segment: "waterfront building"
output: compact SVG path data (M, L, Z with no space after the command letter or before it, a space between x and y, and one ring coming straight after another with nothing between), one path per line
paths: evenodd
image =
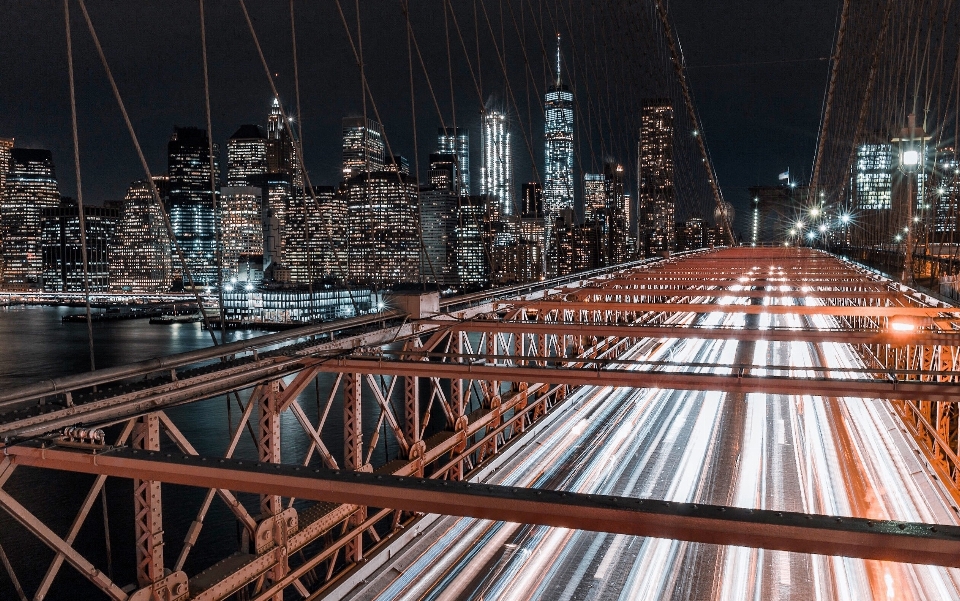
M488 196L488 213L495 215L504 225L497 243L502 245L511 242L513 220L515 213L512 191L513 185L511 144L506 114L493 110L487 112L483 117L483 158L481 180L481 194Z
M457 217L454 235L455 243L454 251L457 279L461 286L472 287L482 286L488 282L490 266L485 237L487 207L496 201L486 195L458 196Z
M217 283L217 260L215 204L214 191L211 187L211 176L215 182L218 178L217 172L211 173L211 169L216 163L216 147L212 158L206 130L193 127L176 127L168 145L169 211L171 224L177 244L184 254L195 286L209 286ZM181 279L185 287L191 285L178 259L173 264L175 278Z
M161 209L155 198L148 181L137 181L130 186L121 207L114 243L109 253L110 288L115 291L151 294L169 291L172 283L171 245ZM167 186L167 177L154 177L155 184L162 196Z
M367 288L348 289L331 286L324 286L312 291L303 288L293 289L274 289L259 287L249 284L224 291L224 313L226 322L244 326L291 324L341 319L378 311L383 307L382 295Z
M20 148L11 148L9 166L4 187L4 193L0 199L0 237L5 265L3 276L4 287L10 289L28 289L41 287L42 282L41 217L43 209L58 207L60 200L58 185L52 155L49 150Z
M641 125L638 146L638 163L637 167L639 204L639 240L646 257L668 252L675 247L675 208L674 119L672 103L669 99L644 99L641 111Z
M386 157L384 131L381 124L373 120L360 117L343 118L342 125L343 140L342 153L342 173L344 181L361 173L384 171Z
M263 225L262 188L253 186L228 186L220 189L220 208L222 253L222 270L224 282L260 280L262 276L264 248ZM259 265L260 275L253 275L250 270L256 270Z
M349 279L354 282L374 284L379 287L400 283L411 283L419 281L420 263L418 185L414 178L397 172L379 171L368 173L361 173L348 179L345 184L348 217Z
M574 209L574 177L573 173L574 153L574 123L573 94L561 78L561 64L560 35L557 34L556 77L545 95L545 146L544 193L544 208L548 221L553 219L564 209Z
M459 192L458 157L453 154L430 154L429 185L420 189L420 219L424 252L421 257L420 273L423 281L447 286L457 284L455 249L455 232L457 224L457 212Z
M261 128L256 125L247 124L240 127L230 138L227 143L227 187L263 186L263 177L268 173L268 164L267 139Z
M458 183L457 189L459 194L471 195L470 160L469 131L459 127L439 127L438 132L438 154L454 155L458 163L458 169L457 173Z
M87 277L85 281L81 240L81 223L78 203L72 199L63 199L58 207L41 209L41 241L43 272L43 290L50 292L83 292L86 288L91 292L107 292L110 287L109 255L114 245L121 208L115 204L104 206L84 206L84 217L87 259Z

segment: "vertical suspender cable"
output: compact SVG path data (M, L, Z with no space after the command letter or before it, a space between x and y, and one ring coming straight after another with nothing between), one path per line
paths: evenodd
M202 65L206 123L208 136L208 149L210 164L210 180L211 202L213 206L216 250L215 254L217 274L220 333L220 342L224 344L226 331L223 289L223 251L222 228L222 208L218 206L217 197L216 174L216 162L214 156L214 149L210 97L208 60L205 21L204 0L199 0L200 33L202 50ZM201 314L205 315L202 303L200 307Z
M85 307L88 338L90 368L91 372L96 369L90 298L90 286L85 214L82 191L77 118L71 31L69 9L69 0L64 0L64 12L66 36L67 56L71 114L72 137L76 183L82 264Z
M836 89L837 77L839 72L846 27L849 11L850 0L844 0L841 12L835 49L832 59L832 68L826 96L823 116L818 143L819 147L816 153L810 188L815 194L818 190L821 166L830 124L832 104Z
M77 0L94 44L124 121L142 167L154 199L160 209L166 231L172 246L181 264L185 276L192 289L202 317L204 326L210 333L214 346L219 344L215 335L210 328L206 314L203 310L202 298L196 289L191 271L184 254L175 236L165 205L154 180L135 131L104 52L86 6L84 0Z

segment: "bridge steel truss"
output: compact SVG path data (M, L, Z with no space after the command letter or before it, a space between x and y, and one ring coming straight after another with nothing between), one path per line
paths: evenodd
M43 599L65 561L112 599L208 600L237 598L280 601L289 588L307 598L360 567L426 512L823 554L960 566L960 528L656 502L647 500L478 485L477 470L524 442L524 434L558 414L574 386L593 385L875 398L893 404L951 494L960 502L960 450L958 438L960 310L824 253L798 249L728 249L630 265L615 270L441 302L439 313L422 310L429 295L401 302L407 311L397 310L79 376L56 379L0 394L0 507L55 553L34 598ZM851 344L863 361L860 369L658 361L628 353L642 342L652 348L674 338L786 341ZM133 593L72 547L108 477L133 478L137 563ZM19 464L97 475L68 531L56 533L3 487ZM242 409L221 457L202 456L165 411L168 407L227 395ZM183 570L216 498L230 509L243 532L241 549L202 572L188 576ZM162 482L208 488L176 559L164 553ZM698 316L715 313L784 314L819 320L820 326L734 328L699 325ZM322 372L336 374L316 421L310 420L300 396ZM289 414L310 440L306 453L293 458L283 444L281 417ZM343 414L342 451L324 437L324 425L333 410ZM374 464L381 429L400 452L392 461ZM234 458L245 431L255 440L257 462ZM99 426L115 437L107 444L92 433ZM259 494L259 504L241 502L236 493ZM362 416L376 414L376 428L364 425Z

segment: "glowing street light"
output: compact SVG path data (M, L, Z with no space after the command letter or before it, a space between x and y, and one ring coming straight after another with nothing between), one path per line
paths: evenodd
M845 223L845 224L850 222L850 218L849 214L844 214L840 216L841 222Z
M915 113L908 115L908 126L902 129L898 138L894 138L892 142L898 142L900 149L900 169L905 174L908 187L907 202L907 224L913 222L913 210L916 203L917 186L915 179L918 170L922 170L923 148L926 140L931 139L925 133L922 127L917 126ZM911 233L909 229L904 229L907 233L904 251L904 263L901 281L907 284L913 283L913 242Z

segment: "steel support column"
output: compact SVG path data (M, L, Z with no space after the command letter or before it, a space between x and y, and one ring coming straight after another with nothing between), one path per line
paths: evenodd
M136 548L136 569L137 581L141 587L146 587L158 582L164 577L164 570L161 486L160 481L134 479L134 505ZM133 437L133 448L151 451L160 451L160 418L155 412L139 418L134 426Z

